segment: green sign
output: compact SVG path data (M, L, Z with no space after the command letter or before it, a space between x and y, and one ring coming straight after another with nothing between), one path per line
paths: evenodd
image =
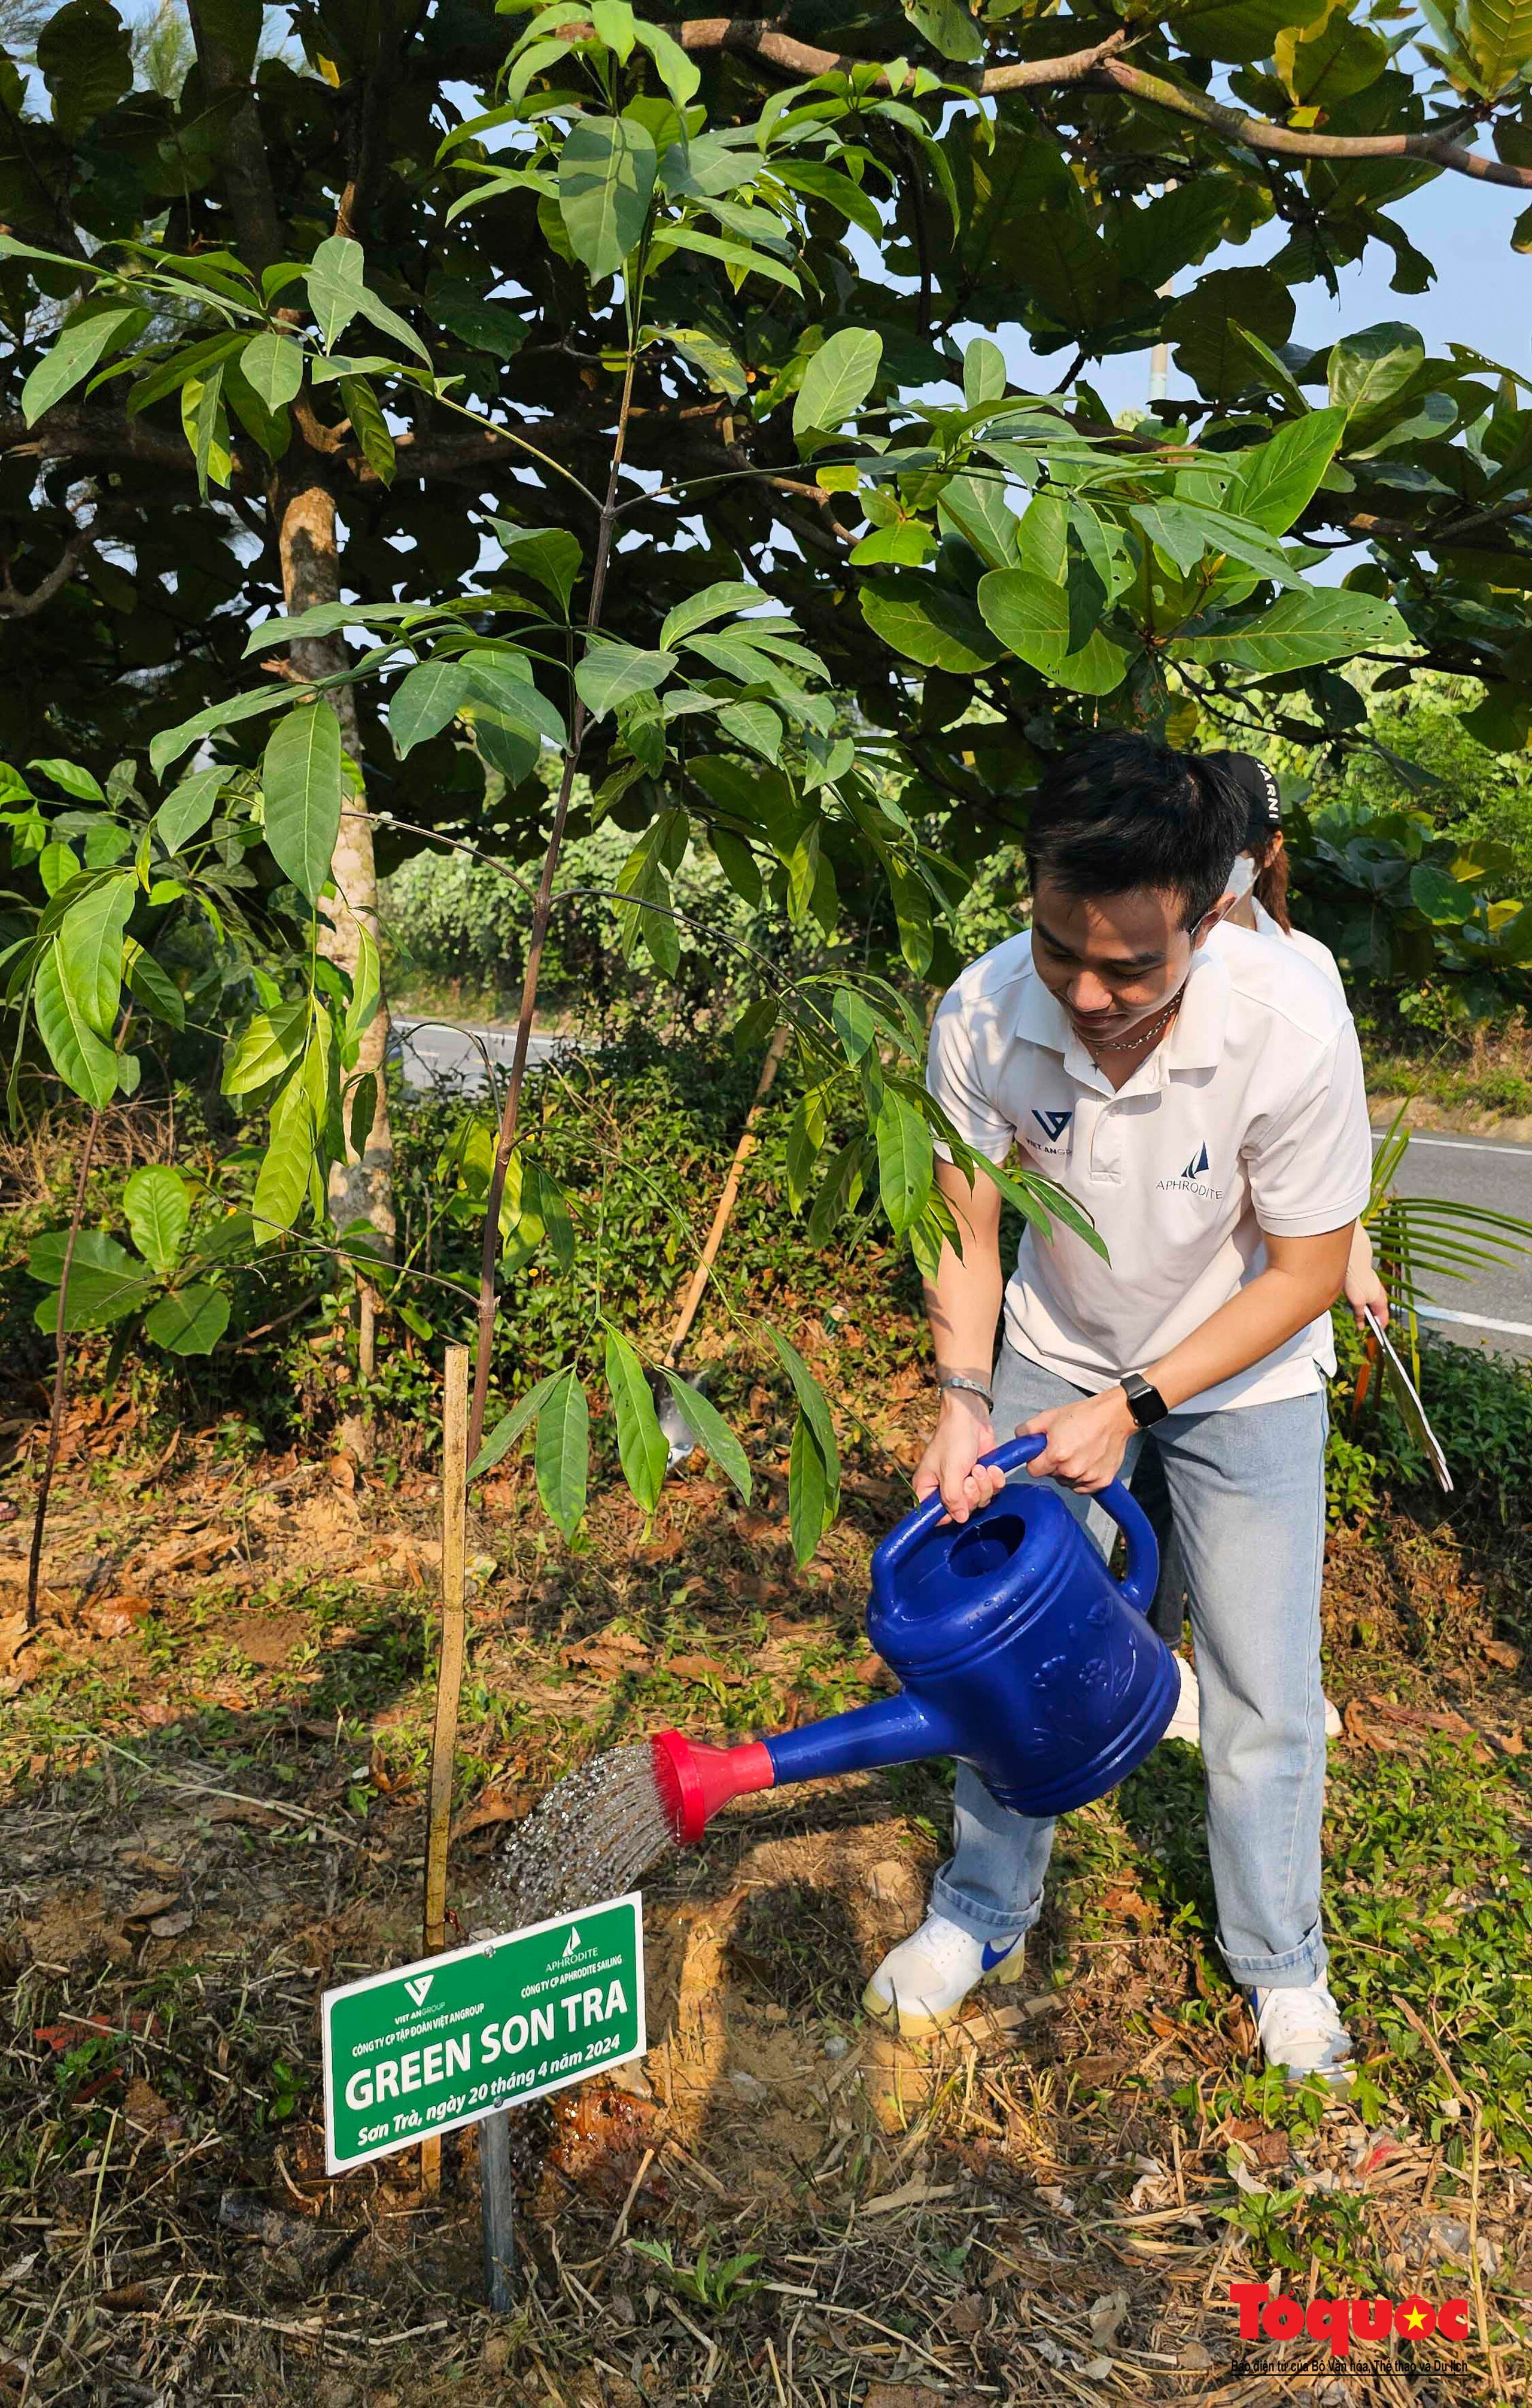
M644 2053L645 2045L641 1900L637 1893L328 1991L322 2000L327 2165L336 2174L516 2103L550 2093Z

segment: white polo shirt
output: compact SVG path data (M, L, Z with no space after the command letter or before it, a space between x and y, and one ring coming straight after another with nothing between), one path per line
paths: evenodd
M971 965L943 1000L932 1027L927 1086L973 1150L1001 1163L1013 1148L1088 1211L1109 1251L1109 1263L1059 1224L1047 1242L1028 1225L1005 1297L1006 1335L1018 1351L1091 1393L1163 1356L1266 1268L1263 1235L1322 1235L1354 1221L1368 1198L1372 1154L1358 1044L1344 998L1297 950L1226 925L1196 953L1179 1013L1167 1035L1115 1094L1032 967L1030 932L1023 931ZM1244 1372L1186 1401L1178 1412L1217 1410L1314 1392L1334 1360L1327 1314Z

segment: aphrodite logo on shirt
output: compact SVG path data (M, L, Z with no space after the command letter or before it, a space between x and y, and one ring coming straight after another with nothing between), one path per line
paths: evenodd
M1224 1191L1208 1183L1206 1176L1210 1169L1210 1155L1204 1140L1193 1152L1179 1177L1163 1179L1157 1182L1158 1192L1183 1192L1206 1200L1221 1200Z
M1071 1109L1058 1110L1047 1110L1034 1109L1032 1116L1041 1128L1050 1146L1056 1146L1073 1116Z

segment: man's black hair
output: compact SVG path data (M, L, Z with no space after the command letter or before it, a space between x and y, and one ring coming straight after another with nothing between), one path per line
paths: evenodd
M1195 928L1224 891L1233 861L1245 843L1248 806L1231 779L1205 757L1181 754L1144 736L1112 732L1093 738L1051 762L1033 796L1024 849L1033 887L1044 873L1073 896L1102 897L1142 888L1176 894L1181 900L1183 927Z

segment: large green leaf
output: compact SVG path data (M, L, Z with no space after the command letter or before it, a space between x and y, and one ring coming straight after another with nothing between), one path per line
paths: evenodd
M419 743L432 738L451 723L469 697L474 682L471 672L456 660L432 658L410 670L390 697L389 726L396 753L402 759Z
M130 308L94 308L68 322L24 382L21 395L21 412L28 427L88 377L108 351L144 324L146 313Z
M158 778L194 743L226 726L284 707L288 701L288 691L279 685L269 691L248 692L209 706L168 730L163 730L150 741L150 766ZM262 641L268 643L275 639L275 630L269 626L260 631Z
M333 236L321 242L315 251L306 279L308 300L327 352L363 308L365 290L365 261L362 245L348 236Z
M124 1183L122 1202L130 1231L140 1253L155 1270L165 1275L173 1270L181 1254L191 1216L191 1200L185 1181L169 1166L161 1164L140 1167Z
M582 566L582 552L578 539L567 528L523 528L498 518L490 521L506 553L502 573L533 580L555 595L566 611Z
M779 1331L767 1324L767 1335L790 1379L801 1411L809 1427L828 1478L833 1512L838 1503L839 1481L839 1458L834 1426L823 1393L800 1354Z
M180 1356L210 1354L226 1329L231 1311L230 1297L222 1291L207 1283L196 1283L160 1299L145 1316L144 1330L151 1341L166 1351Z
M657 1504L667 1464L668 1446L659 1424L651 1392L641 1361L629 1340L609 1326L605 1330L605 1375L616 1422L620 1460L628 1487L647 1515L651 1513Z
M752 1478L747 1458L740 1442L705 1395L667 1367L664 1374L671 1394L688 1429L748 1504L752 1495Z
M838 1501L838 1484L823 1454L806 1412L799 1412L795 1423L789 1462L789 1524L795 1557L801 1567L808 1564L835 1518Z
M293 709L273 732L265 750L262 771L266 840L275 860L310 903L316 902L330 873L342 808L342 747L338 720L326 703L319 702Z
M70 1268L65 1312L65 1331L105 1327L140 1308L153 1283L145 1266L101 1231L82 1228L77 1233ZM59 1230L36 1241L30 1254L28 1267L33 1276L46 1283L50 1292L38 1301L34 1317L37 1326L51 1335L57 1332L59 1296L69 1233Z
M902 1236L920 1215L931 1189L935 1151L930 1129L923 1114L902 1095L889 1087L875 1123L881 1197L895 1234Z
M1277 67L1296 105L1329 111L1375 82L1391 63L1391 46L1372 29L1353 22L1343 8L1338 7L1307 29L1288 27L1278 37L1274 52Z
M1167 20L1171 37L1195 54L1232 63L1252 62L1269 58L1278 36L1287 27L1307 25L1325 11L1328 0L1182 0Z
M308 1192L314 1155L314 1115L301 1073L295 1073L278 1096L271 1111L267 1147L257 1174L251 1208L256 1245L268 1245L294 1225Z
M1134 506L1134 523L1185 574L1196 567L1207 552L1220 552L1252 569L1258 576L1293 587L1300 582L1299 572L1262 529L1242 523L1232 511L1169 496L1164 500Z
M107 0L70 0L63 8L43 11L45 22L36 40L36 57L51 98L53 121L60 136L71 142L94 121L107 115L133 84L132 38L126 24ZM18 20L17 36L24 33Z
M656 690L678 665L677 655L666 651L643 651L630 645L609 641L594 641L590 646L574 673L577 691L593 717L598 720L632 696Z
M589 1412L583 1390L571 1368L558 1374L551 1390L537 1414L535 1457L537 1484L544 1508L568 1539L573 1538L585 1511L589 1456Z
M669 652L687 636L719 619L757 606L768 598L757 585L738 580L723 580L712 583L671 608L660 630L660 649Z
M212 815L219 794L232 773L228 767L212 767L195 772L181 781L155 812L153 825L167 852L176 853L206 825Z
M913 570L898 571L864 582L860 595L862 613L874 631L895 651L924 666L970 673L992 666L1000 657L1002 647L994 641L975 606L964 595L938 582L935 577Z
M130 873L97 885L69 906L58 926L56 941L62 975L86 1022L103 1038L110 1035L121 995L123 940L137 889Z
M530 665L523 654L508 650L496 652L487 648L471 650L461 657L471 678L470 701L478 723L487 712L498 724L560 747L566 741L563 717L532 681Z
M653 191L657 168L655 143L648 129L633 118L581 115L565 140L559 166L559 211L572 251L594 280L615 276L642 234Z
M1216 627L1186 629L1168 647L1170 656L1237 667L1274 675L1342 658L1378 646L1401 644L1409 638L1404 623L1391 603L1348 588L1307 588L1284 594L1269 608L1247 619L1230 619Z
M996 477L968 476L953 478L945 485L939 496L938 512L943 533L955 528L988 568L998 568L1018 565L1018 520L1006 502L1004 486Z
M973 63L983 55L983 40L981 29L959 0L901 0L905 16L933 49L946 58L963 63Z
M392 485L396 465L395 446L380 406L370 383L360 376L343 376L339 380L339 390L353 435L362 448L364 458L384 486Z
M1013 227L1014 250L1009 253L1013 277L1057 322L1078 335L1110 321L1119 310L1120 273L1116 260L1103 237L1095 233L1082 214L1058 208L1026 218Z
M1208 175L1181 183L1141 208L1124 206L1116 216L1111 236L1124 273L1150 289L1159 289L1185 266L1201 260L1217 245L1238 193L1233 179Z
M1465 0L1468 49L1481 74L1485 96L1493 99L1504 93L1532 59L1532 0Z
M487 1436L468 1469L467 1478L472 1481L499 1463L540 1411L557 1384L566 1375L563 1370L549 1375L527 1391Z
M267 411L277 412L296 397L303 381L304 357L301 346L289 337L268 331L253 338L240 355L240 366L244 376Z
M1416 330L1402 322L1386 322L1339 340L1332 348L1329 362L1329 398L1351 418L1369 412L1390 398L1409 380L1425 361L1425 344Z
M143 1266L135 1262L119 1241L97 1228L82 1227L77 1231L73 1249L71 1274L83 1268L93 1268L120 1280L143 1281ZM67 1230L47 1232L33 1242L27 1256L27 1268L35 1278L56 1288L61 1283L65 1256L69 1250Z
M1244 333L1247 329L1269 347L1279 347L1288 339L1294 323L1295 306L1291 291L1269 268L1218 269L1200 277L1190 294L1170 306L1163 322L1166 338L1175 344L1177 365L1207 396L1221 398L1239 393L1263 374Z
M255 1014L227 1054L221 1091L230 1098L248 1095L273 1082L299 1057L306 1041L312 1013L307 998Z
M136 1001L144 1010L179 1032L185 1028L185 1000L171 976L131 937L124 942L123 977Z
M117 1090L118 1058L114 1049L97 1035L63 975L57 938L49 942L39 960L32 1002L37 1028L51 1062L65 1085L94 1108L104 1109Z
M1079 651L1069 650L1070 614L1067 590L1028 570L995 570L981 579L978 591L979 607L984 619L1005 648L1038 669L1042 675L1079 693L1104 694L1114 691L1125 674L1129 653L1097 629Z
M844 327L833 335L811 357L794 404L793 423L795 437L802 440L816 432L838 429L863 406L876 382L882 358L882 337L874 331Z
M1318 409L1284 426L1257 451L1245 456L1241 475L1226 497L1229 509L1274 534L1286 533L1312 498L1330 462L1345 427L1345 411L1335 408Z

